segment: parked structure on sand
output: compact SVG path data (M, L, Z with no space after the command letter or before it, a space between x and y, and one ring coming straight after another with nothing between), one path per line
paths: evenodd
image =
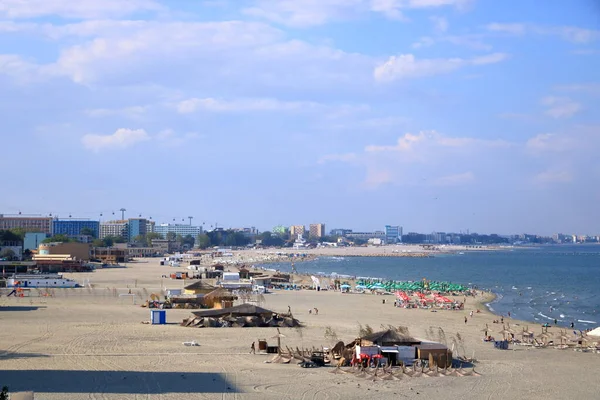
M203 310L191 313L194 314L183 321L180 325L188 327L297 327L301 326L300 322L292 317L290 314L279 314L264 308L249 304L244 304L233 307L220 309Z

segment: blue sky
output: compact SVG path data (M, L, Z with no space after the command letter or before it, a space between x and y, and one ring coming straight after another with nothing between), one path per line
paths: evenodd
M125 207L129 216L142 215L164 223L194 215L195 221L227 227L254 226L269 230L273 225L324 222L328 228L380 229L384 224L401 224L406 231L459 231L599 234L600 170L600 4L595 0L540 1L444 0L113 0L93 1L3 0L0 4L0 98L2 155L5 171L0 198L0 211L95 218Z

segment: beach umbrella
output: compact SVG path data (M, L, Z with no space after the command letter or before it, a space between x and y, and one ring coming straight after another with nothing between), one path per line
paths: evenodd
M561 345L563 345L563 341L565 343L567 342L569 338L565 331L561 331L559 337Z
M281 350L281 338L285 338L286 336L282 334L281 333L278 327L277 330L277 334L272 337L277 339L278 347L278 351L280 354Z
M506 335L513 333L510 330L506 329L506 328L503 324L503 329L500 331L498 332L504 335L503 336L504 340L506 340Z
M481 329L481 332L484 332L487 337L487 334L489 330L488 324L486 322L485 328Z
M550 336L548 333L544 332L543 332L539 335L535 337L538 339L542 339L542 342L545 344Z

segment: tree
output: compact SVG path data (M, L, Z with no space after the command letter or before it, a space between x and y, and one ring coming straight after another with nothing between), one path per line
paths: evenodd
M149 247L153 246L152 245L152 240L158 239L162 239L162 236L158 233L154 232L150 232L146 234L146 242Z
M73 242L74 240L63 234L59 234L43 240L42 243L52 243L59 242L64 243Z
M21 238L21 240L24 240L25 235L27 231L23 228L11 228L10 231Z
M138 235L133 238L133 241L138 244L146 244L147 240L145 235Z
M126 243L126 239L121 236L107 236L103 239L105 247L111 247L116 243Z
M201 249L205 249L209 247L211 247L211 238L206 234L204 233L197 236L196 241L197 246Z
M96 231L91 228L87 227L85 227L80 230L80 235L85 235L90 236L94 238L96 237Z
M177 234L175 240L177 242L181 245L183 245L183 236L181 234Z
M101 239L94 239L92 243L93 247L104 247L105 245L105 241Z
M8 248L4 248L0 253L0 258L5 259L9 261L11 261L14 259L16 254L15 253L12 249Z
M283 238L277 235L273 235L270 231L266 231L258 235L257 239L260 239L263 246L272 247L279 247L283 246L285 242Z
M0 230L0 242L21 242L22 240L20 236L11 230Z
M189 234L182 238L182 242L180 242L184 245L186 245L191 248L194 246L195 242L195 238L191 235L190 236Z
M125 238L121 236L116 236L118 237L114 237L114 243L126 243L126 242Z
M168 232L166 235L166 239L169 241L175 241L177 237L178 236L174 233L176 232Z

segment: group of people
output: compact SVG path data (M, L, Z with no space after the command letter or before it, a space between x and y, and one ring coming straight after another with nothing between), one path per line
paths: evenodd
M317 315L318 315L319 311L318 308L314 307L316 308L310 309L308 310L309 314L312 314L313 312L314 309L314 314Z

